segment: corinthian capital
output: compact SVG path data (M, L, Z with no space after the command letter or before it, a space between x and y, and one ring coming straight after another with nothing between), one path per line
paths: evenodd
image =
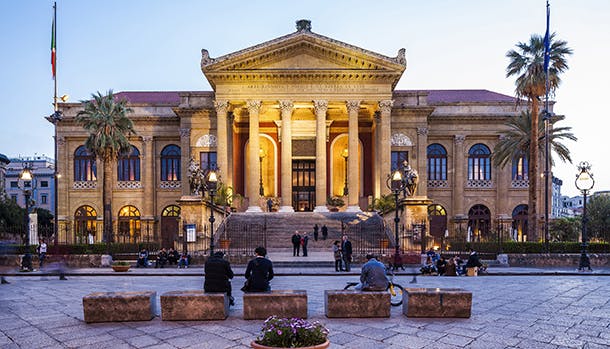
M189 128L181 128L179 132L180 132L180 137L182 138L186 138L190 137L191 129Z
M464 135L456 135L455 134L454 139L455 144L463 144L466 138L466 136Z
M280 100L279 103L279 107L282 113L282 114L287 113L291 113L294 106L294 104L292 101L288 100Z
M426 127L417 127L417 129L416 131L418 135L423 136L427 136L428 134L428 128Z
M326 114L328 107L328 101L326 100L315 100L313 101L315 113L318 114Z
M229 104L227 100L215 100L214 103L214 107L216 110L217 115L226 115L228 108Z
M262 103L262 101L258 100L248 100L247 103L247 108L250 114L255 112L258 113L260 110Z
M390 113L394 102L393 100L383 100L378 103L379 107L379 109L382 113L387 114L385 113Z
M360 101L356 100L350 100L345 102L347 107L348 113L353 111L358 112L360 107Z

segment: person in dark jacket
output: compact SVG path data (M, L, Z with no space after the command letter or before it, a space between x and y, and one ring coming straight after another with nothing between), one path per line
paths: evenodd
M234 299L232 296L232 289L230 280L235 276L228 261L223 258L224 252L218 251L205 262L204 271L205 272L204 287L205 292L225 292L229 298L229 304L234 306Z
M345 271L349 272L350 270L352 254L352 245L350 241L349 240L347 235L343 235L342 239L342 243L341 247L344 265Z
M301 243L301 237L298 232L299 231L295 231L291 238L291 241L293 245L293 256L299 256Z
M274 275L272 263L269 259L265 258L267 252L264 247L258 247L254 250L256 257L249 261L245 274L246 279L249 281L248 292L259 292L270 291L270 286L269 281L273 279Z
M467 268L471 268L475 267L479 268L483 265L481 264L479 256L477 252L471 249L469 249L470 253L467 261L465 267Z

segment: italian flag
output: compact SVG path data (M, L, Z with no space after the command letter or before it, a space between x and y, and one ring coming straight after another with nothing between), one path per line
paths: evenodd
M51 49L51 56L52 72L52 76L54 80L56 77L56 6L54 3L54 15L52 24L52 28Z

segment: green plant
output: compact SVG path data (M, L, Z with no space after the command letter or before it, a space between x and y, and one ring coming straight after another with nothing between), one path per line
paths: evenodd
M378 211L382 214L384 214L388 212L393 211L395 207L395 199L393 194L386 194L388 195L383 195L379 198L374 199L374 200L372 204L369 208L370 210L374 210Z
M345 203L343 199L341 197L337 196L329 196L327 199L327 203L329 206L336 207L341 207L345 205Z
M273 347L295 348L319 345L326 342L329 330L319 322L309 322L303 319L297 318L280 318L276 316L270 316L264 323L261 333L256 340L257 344Z
M123 261L116 261L112 263L112 265L117 266L129 266L130 264L129 262Z

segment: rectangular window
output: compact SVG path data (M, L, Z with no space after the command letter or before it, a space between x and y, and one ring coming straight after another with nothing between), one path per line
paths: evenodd
M395 171L396 169L400 169L404 166L405 162L408 163L408 151L392 151L391 154L391 166L390 170Z
M10 183L10 187L13 188L18 188L18 182L16 181L11 181Z
M48 202L47 195L41 195L41 204L47 204Z
M212 169L216 170L217 168L217 153L215 152L201 152L200 155L200 166L202 170L208 170Z
M49 182L47 181L41 181L40 183L40 187L45 188L49 187Z

